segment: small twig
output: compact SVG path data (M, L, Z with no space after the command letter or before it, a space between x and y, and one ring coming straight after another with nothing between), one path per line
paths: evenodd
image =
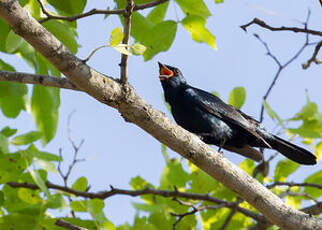
M283 198L287 196L300 197L298 196L304 197L308 199L313 201L316 205L318 202L315 198L304 192L293 192L289 190L288 190L284 192L279 195L280 198Z
M43 23L49 20L56 19L70 21L74 21L78 19L98 14L108 15L117 14L124 14L126 11L126 9L118 9L108 10L96 9L92 9L84 13L71 16L64 16L54 15L47 11L44 5L41 1L42 0L37 0L39 3L41 7L42 11L47 17L40 20L38 22ZM137 5L133 8L133 11L136 11L145 9L153 7L170 0L156 0L154 1Z
M322 184L307 183L303 183L287 182L273 182L275 183L265 186L269 189L273 188L277 186L281 186L296 187L294 186L301 187L313 187L317 188L322 189Z
M69 89L78 91L82 91L69 80L66 78L57 77L45 75L34 74L19 72L13 72L1 70L0 73L0 81L14 82L21 83L30 84L34 84L49 87L55 87L65 89Z
M322 202L319 202L311 206L301 209L301 211L302 211L311 215L317 215L322 213Z
M253 24L256 24L264 28L268 29L272 31L292 31L297 33L298 32L302 33L315 35L320 36L322 36L322 31L318 31L305 28L291 27L287 27L283 26L279 27L273 27L267 24L263 21L257 18L254 18L252 21L244 25L240 26L243 30L247 32L247 27L248 27Z
M128 50L131 28L131 23L132 13L134 8L134 4L133 0L127 0L127 4L125 13L123 14L124 16L124 36L122 44L126 45ZM128 82L128 55L123 53L122 56L120 66L121 70L120 74L120 78L122 83L125 84Z
M312 62L316 63L317 64L322 64L322 60L318 60L317 57L318 54L322 46L322 41L320 41L316 46L312 56L306 63L302 64L303 69L305 69L309 68Z
M61 227L64 228L71 230L89 230L87 229L82 227L76 226L72 224L61 219L58 219L55 224L56 225Z

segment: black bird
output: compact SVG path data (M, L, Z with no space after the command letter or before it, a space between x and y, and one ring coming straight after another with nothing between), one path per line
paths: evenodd
M181 126L187 130L198 135L205 143L212 144L252 159L260 162L263 158L262 153L252 147L257 147L275 149L290 159L301 164L310 165L316 164L316 156L304 149L280 138L277 136L266 131L258 121L247 115L238 109L225 103L220 99L212 94L197 88L195 88L187 84L180 70L177 68L159 63L160 73L159 77L164 91L165 99L170 105L172 114L176 122Z

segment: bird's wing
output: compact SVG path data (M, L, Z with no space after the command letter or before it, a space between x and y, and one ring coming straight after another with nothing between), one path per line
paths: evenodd
M196 106L220 119L228 124L231 124L238 127L251 134L255 137L259 139L269 148L272 148L259 133L257 133L256 129L259 125L258 121L257 121L234 107L225 103L218 97L212 94L197 88L189 87L186 90L186 96L191 98L191 102L195 103L195 107Z

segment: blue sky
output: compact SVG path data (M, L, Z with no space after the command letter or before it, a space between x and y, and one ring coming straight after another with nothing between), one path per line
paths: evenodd
M179 24L176 38L169 51L159 54L150 61L144 62L142 57L131 56L129 62L129 80L140 95L157 109L168 113L162 99L162 89L159 82L157 61L179 67L190 85L210 91L217 91L226 102L231 90L237 86L245 86L247 93L246 102L241 110L258 119L262 99L277 69L276 64L267 56L263 45L251 35L257 32L269 45L273 53L284 63L301 47L305 40L304 35L287 32L271 32L256 26L250 27L247 34L238 27L257 17L272 25L301 26L301 22L305 21L309 7L312 12L309 27L321 30L322 17L319 2L302 0L294 1L257 1L253 0L235 1L226 0L223 4L215 5L213 1L206 1L212 15L207 21L207 28L216 36L218 51L214 50L209 46L192 41L189 33ZM126 123L116 110L99 103L84 93L62 90L59 126L56 137L44 150L58 154L58 149L62 148L66 169L73 152L68 140L67 117L74 111L70 125L72 137L77 142L85 138L85 142L80 152L80 157L87 159L76 167L71 176L71 183L82 175L87 177L93 191L108 189L110 185L122 188L130 188L128 184L131 178L139 175L157 186L165 163L160 150L161 144L135 125ZM311 99L322 108L321 82L321 67L314 64L307 70L301 69L301 64L310 58L314 47L309 47L298 59L283 71L268 100L271 107L284 119L293 116L306 103L305 90L307 88ZM103 20L103 16L93 16L78 21L79 42L82 46L76 56L86 58L93 49L108 42L110 32L121 23L117 16L109 16L107 20ZM106 216L117 224L132 220L135 212L130 203L139 199L118 196L106 200ZM120 54L112 48L100 50L92 57L88 64L100 72L115 77L119 76ZM36 129L30 114L22 113L17 120L3 120L12 126L18 128L20 133ZM322 168L320 164L313 167L303 167L290 178L296 182ZM0 54L0 57L15 66L18 71L31 71L24 63L13 56ZM180 21L183 15L171 0L166 18ZM106 8L106 0L88 1L87 8ZM225 153L226 157L237 164L244 159L233 153ZM271 131L275 125L265 113L264 125ZM51 178L54 182L60 182L56 176ZM266 158L272 153L266 152ZM279 156L274 162L283 158ZM171 156L179 156L173 152Z

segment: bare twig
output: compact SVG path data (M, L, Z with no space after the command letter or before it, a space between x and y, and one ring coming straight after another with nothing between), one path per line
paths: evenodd
M296 187L294 186L303 187L313 187L317 188L322 189L322 184L306 183L287 182L275 182L271 184L267 186L265 186L269 189L273 188L277 186L281 186Z
M261 39L259 35L255 34L254 35L264 46L267 52L267 55L271 57L274 60L278 67L278 69L268 89L263 97L263 100L266 100L271 92L283 69L284 69L296 59L303 51L308 45L309 43L309 33L307 33L306 36L305 42L301 47L295 54L295 55L290 58L285 64L281 64L281 63L276 56L272 54L266 42L265 42ZM260 122L262 122L264 117L264 103L262 103L260 111ZM307 28L307 24L309 19L310 13L310 11L309 10L307 20L304 25L305 29L304 27L305 31Z
M54 19L57 19L69 21L74 21L78 19L98 14L108 15L117 14L122 14L126 13L126 9L118 9L108 10L96 9L92 9L84 13L71 16L64 16L54 15L47 11L44 5L41 1L42 0L37 0L39 3L41 7L42 11L47 17L38 21L41 23ZM156 0L154 1L134 6L133 11L136 11L145 9L153 7L165 2L169 0Z
M82 90L78 88L69 80L65 78L56 77L52 76L44 75L34 74L19 72L12 72L1 70L0 73L0 81L4 81L21 83L30 84L35 84L44 86L61 88L66 89L70 89L79 91L83 91Z
M55 224L56 225L66 229L73 230L89 230L87 229L82 227L76 226L72 224L61 219L58 219Z
M127 3L126 10L123 15L124 15L124 33L123 44L126 45L127 49L128 49L130 35L131 29L131 21L132 13L134 8L134 4L133 0L127 0ZM120 76L122 84L126 84L128 80L128 55L123 53L122 56L120 65L121 71L121 76Z
M322 36L322 31L318 31L305 28L291 27L287 27L283 26L279 27L273 27L267 24L263 21L257 18L254 18L252 21L244 25L240 26L244 31L247 31L247 27L248 27L253 24L256 24L264 28L268 29L272 31L290 31L302 33L315 35L320 36Z
M309 68L312 62L316 63L317 64L322 64L322 60L317 59L317 56L322 46L322 39L316 46L312 56L306 63L302 64L303 69L305 69Z

